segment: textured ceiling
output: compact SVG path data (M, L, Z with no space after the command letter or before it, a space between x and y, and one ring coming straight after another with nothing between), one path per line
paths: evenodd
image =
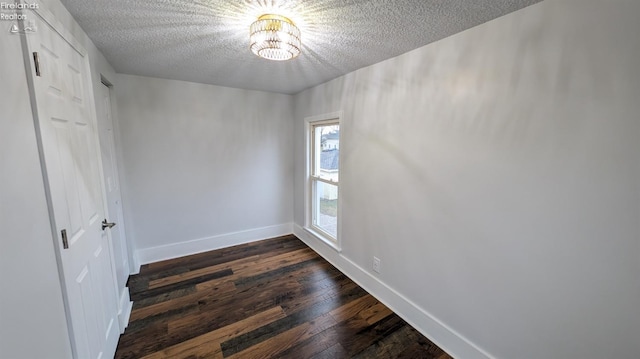
M121 73L197 82L238 88L269 91L292 94L358 69L401 54L540 1L536 0L287 0L120 0L61 0L115 69ZM274 12L290 17L302 31L302 53L298 58L283 62L268 61L255 56L249 49L248 27L261 14Z

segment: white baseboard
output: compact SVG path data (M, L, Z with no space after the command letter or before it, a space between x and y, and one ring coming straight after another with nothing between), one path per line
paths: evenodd
M456 358L478 358L484 359L491 358L490 355L433 316L429 313L375 277L334 249L330 247L297 224L293 225L293 233L305 243L339 270L388 307L416 329L449 354Z
M281 236L293 233L293 224L291 223L276 225L224 234L160 246L148 248L138 249L136 252L137 263L141 265L185 256L251 242Z
M132 257L133 257L133 262L132 260L133 265L131 267L131 271L130 275L140 274L139 273L141 268L141 264L138 256L138 252L136 251Z
M130 316L132 311L133 303L130 299L129 289L130 288L126 287L122 294L120 300L119 306L118 319L120 327L120 334L124 333L125 330L128 325Z

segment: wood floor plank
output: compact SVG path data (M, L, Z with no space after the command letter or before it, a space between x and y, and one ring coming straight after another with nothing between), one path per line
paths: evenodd
M200 276L177 282L174 282L161 287L156 287L140 292L133 293L131 296L132 300L137 300L155 296L163 293L186 288L197 284L215 279L232 276L234 272L230 269L226 269L217 271Z
M150 352L157 351L152 349L155 343L155 338L161 338L166 336L167 332L167 328L165 323L149 323L148 326L138 331L132 331L127 328L124 333L120 338L116 352L115 359L130 359L139 358ZM147 338L143 340L139 338Z
M295 343L289 348L281 352L278 356L281 358L300 359L313 357L331 349L339 339L337 332L332 327L322 331L315 335L305 340L301 340Z
M419 358L430 359L446 359L451 358L432 343L427 341L422 341L418 332L408 326L402 328L376 342L353 357L357 359L380 358L397 358L401 357L416 358L408 355L415 353Z
M341 336L339 341L348 352L350 356L354 356L361 352L370 346L397 331L407 324L397 316L390 316L378 322L374 325L370 325L364 320L358 317L347 321L345 326L339 327Z
M238 266L245 263L253 263L259 260L261 256L259 255L255 255L250 257L238 259L234 261L222 263L217 265L210 266L188 271L174 275L160 278L150 281L148 285L148 289L152 289L165 286L172 284L181 282L213 273L227 270L231 270L234 266Z
M354 317L359 313L364 310L376 304L377 300L371 296L364 296L349 302L331 311L330 313L338 322L342 322Z
M285 316L281 307L275 307L253 316L205 334L199 336L172 346L161 351L148 355L143 358L148 359L173 358L187 358L193 356L201 356L222 357L222 351L219 343L227 340L255 329L265 324L272 322Z
M310 357L310 359L330 359L345 358L349 358L347 351L343 347L339 342L329 348L317 354Z
M297 326L241 351L229 356L225 356L225 358L271 358L276 357L281 352L286 350L296 343L310 338L328 328L336 324L332 316L328 315L323 315L313 320L303 323Z
M280 267L297 263L314 258L318 255L308 248L301 249L272 256L267 256L263 254L258 254L253 256L198 269L150 281L148 285L149 290L170 285L181 283L205 276L215 275L217 273L227 272L233 268L233 279L261 273Z
M128 283L134 305L128 328L120 338L116 354L116 359L201 358L417 358L450 359L448 355L419 333L389 309L293 236L290 235L146 265L142 267L139 274L130 277Z
M178 319L169 323L168 330L170 334L178 333L186 331L198 332L216 329L216 325L223 325L257 309L261 307L272 307L277 305L275 298L283 293L294 291L299 288L299 284L295 283L274 283L272 286L260 288L260 290L250 290L245 292L226 294L210 298L209 300L202 300L199 304L201 312L196 318L186 317Z
M192 286L188 286L183 288L160 293L154 296L146 297L140 297L136 298L133 305L133 309L143 308L144 307L158 303L182 297L197 292L196 285Z
M304 285L304 280L318 271L328 271L330 265L325 261L317 257L314 257L308 260L280 267L270 271L264 271L251 276L245 276L236 280L235 283L239 290L262 284L262 283L274 281L295 280Z
M257 329L251 332L233 339L228 342L222 344L224 355L235 353L235 350L243 350L260 342L268 339L275 335L288 330L320 316L345 303L357 296L361 296L367 294L359 287L353 285L353 288L344 293L337 291L333 295L325 294L318 296L319 300L316 302L311 302L308 306L302 307L298 307L298 311L288 312L286 317Z
M184 296L172 299L132 310L130 318L130 322L134 322L148 317L169 311L173 309L195 303L210 296L222 295L224 293L232 293L235 289L235 283L224 278L196 284L196 292Z
M366 293L354 283L348 280L345 276L341 276L338 281L331 281L337 285L326 287L323 284L304 288L300 296L281 304L287 314L293 314L323 302L329 301L337 307L344 303L350 302L350 298L354 299L362 296ZM345 298L340 298L340 296L345 296Z
M379 302L370 307L360 312L358 315L363 319L369 324L373 324L390 315L394 313L390 309L383 304Z
M234 268L234 273L240 277L245 277L255 275L273 270L280 267L287 266L305 261L317 257L317 254L309 248L304 248L289 253L285 253L277 256L269 257L264 260L250 263Z

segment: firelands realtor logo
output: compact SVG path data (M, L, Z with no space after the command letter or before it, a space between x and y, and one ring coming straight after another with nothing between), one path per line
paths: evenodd
M23 2L0 2L0 20L12 21L15 22L9 26L9 33L14 34L23 34L35 32L36 28L34 23L32 20L28 20L28 14L25 10L35 10L39 9L39 4L35 3L29 3L25 1Z

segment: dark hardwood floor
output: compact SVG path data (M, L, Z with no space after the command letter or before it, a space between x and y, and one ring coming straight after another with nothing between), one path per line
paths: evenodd
M293 236L286 236L142 266L140 274L130 277L129 284L134 305L129 326L120 338L115 358L397 358L451 358L448 355Z

